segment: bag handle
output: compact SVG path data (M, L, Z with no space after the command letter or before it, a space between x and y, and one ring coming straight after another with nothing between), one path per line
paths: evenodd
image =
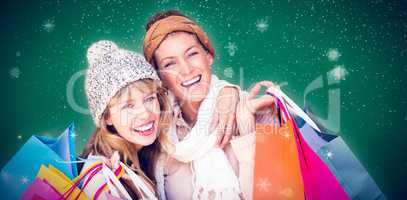
M96 192L93 197L94 200L97 200L102 192L107 188L108 188L108 187L107 183L105 183L97 189ZM124 169L119 164L119 166L115 171L114 173L117 178L120 179L123 175L124 173Z
M119 195L122 194L126 200L132 200L131 196L128 193L124 187L120 182L118 179L110 169L111 168L107 167L103 162L102 171L106 179L106 182L109 188L109 189L113 196L121 198L121 196ZM119 193L120 191L120 194Z
M284 96L288 98L286 95L279 90L278 89L270 88L271 89L267 91L267 93L275 97L276 97L278 105L279 105L284 114L284 115L288 116L289 120L289 121L292 125L292 127L294 131L294 135L296 139L299 143L300 144L302 143L302 141L299 135L300 132L298 127L297 124L294 119L290 114L289 110L289 106L287 106ZM299 153L301 153L303 158L304 158L305 165L308 166L306 157L303 155L305 155L302 145L300 145L299 150ZM313 122L304 112L303 114L312 122ZM299 115L301 117L305 120L305 118L304 117ZM294 103L292 104L296 106L296 104ZM298 105L297 108L299 109ZM295 113L298 114L298 112ZM300 110L303 112L301 109Z
M121 163L120 164L124 169L126 172L130 177L135 187L136 187L142 190L147 197L147 199L157 199L157 198L154 192L152 192L141 178L132 170L128 168L125 164Z
M274 96L282 102L286 103L288 105L286 108L287 111L291 111L293 112L300 117L310 125L311 127L319 132L321 132L321 131L314 121L292 100L282 91L280 89L273 87L271 87L266 90L266 94L270 94L270 95Z
M82 173L76 177L75 178L73 181L73 183L69 189L63 194L62 195L63 198L67 198L68 197L72 194L75 189L84 178L90 174L95 174L101 170L102 164L99 162L98 162L89 167ZM81 194L83 191L84 188L85 187L81 188L79 193L78 194L75 199L78 199Z

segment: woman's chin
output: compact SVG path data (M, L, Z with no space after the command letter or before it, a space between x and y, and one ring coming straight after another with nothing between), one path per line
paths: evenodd
M157 139L156 134L153 134L147 137L144 137L146 136L139 138L141 137L135 138L133 139L132 143L133 143L140 146L145 147L143 146L148 146L154 143L155 140Z
M203 101L206 97L208 92L209 91L204 89L198 88L197 89L188 91L186 95L185 96L187 99L187 101L192 102L199 102Z

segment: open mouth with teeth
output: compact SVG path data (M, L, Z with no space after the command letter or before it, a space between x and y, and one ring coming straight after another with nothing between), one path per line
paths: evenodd
M154 121L150 121L152 122L149 122L143 125L139 126L135 128L133 128L133 131L142 136L148 136L154 133L155 125Z
M196 76L193 78L189 80L183 81L181 84L181 86L185 87L189 87L198 83L201 81L202 75L197 75L199 76Z

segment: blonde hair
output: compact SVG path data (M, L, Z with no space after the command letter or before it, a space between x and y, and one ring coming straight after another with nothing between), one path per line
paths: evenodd
M172 117L171 105L166 94L166 89L158 85L158 83L151 79L142 79L128 85L120 90L110 101L111 102L116 100L129 91L129 87L135 87L143 92L156 92L160 107L160 116L158 124L158 137L153 144L141 148L136 155L137 150L136 145L126 140L119 135L113 126L106 125L106 119L109 115L109 106L105 109L100 122L100 127L96 128L93 134L89 140L82 155L85 159L90 154L99 155L110 158L115 151L118 151L120 156L120 160L135 170L146 174L148 178L155 183L154 169L159 155L163 150L167 151L172 148L172 144L170 141L168 133ZM140 162L140 169L136 169L134 164Z

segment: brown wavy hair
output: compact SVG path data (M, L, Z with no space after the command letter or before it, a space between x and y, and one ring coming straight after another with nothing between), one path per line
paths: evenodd
M135 171L139 173L144 173L155 185L156 183L154 171L159 154L164 150L167 151L172 148L168 133L169 128L172 118L171 104L170 103L167 96L167 91L155 81L150 79L141 79L141 80L134 82L123 88L112 98L110 102L114 101L129 91L128 89L130 85L135 87L143 92L156 92L160 107L160 116L158 124L158 138L150 145L142 147L137 153L136 145L126 140L119 135L113 125L106 125L106 120L109 115L109 109L110 105L106 108L101 119L100 127L97 127L88 142L81 156L86 159L89 155L89 154L103 156L109 159L115 151L118 151L122 162L129 166ZM140 169L137 169L136 163L140 163Z

